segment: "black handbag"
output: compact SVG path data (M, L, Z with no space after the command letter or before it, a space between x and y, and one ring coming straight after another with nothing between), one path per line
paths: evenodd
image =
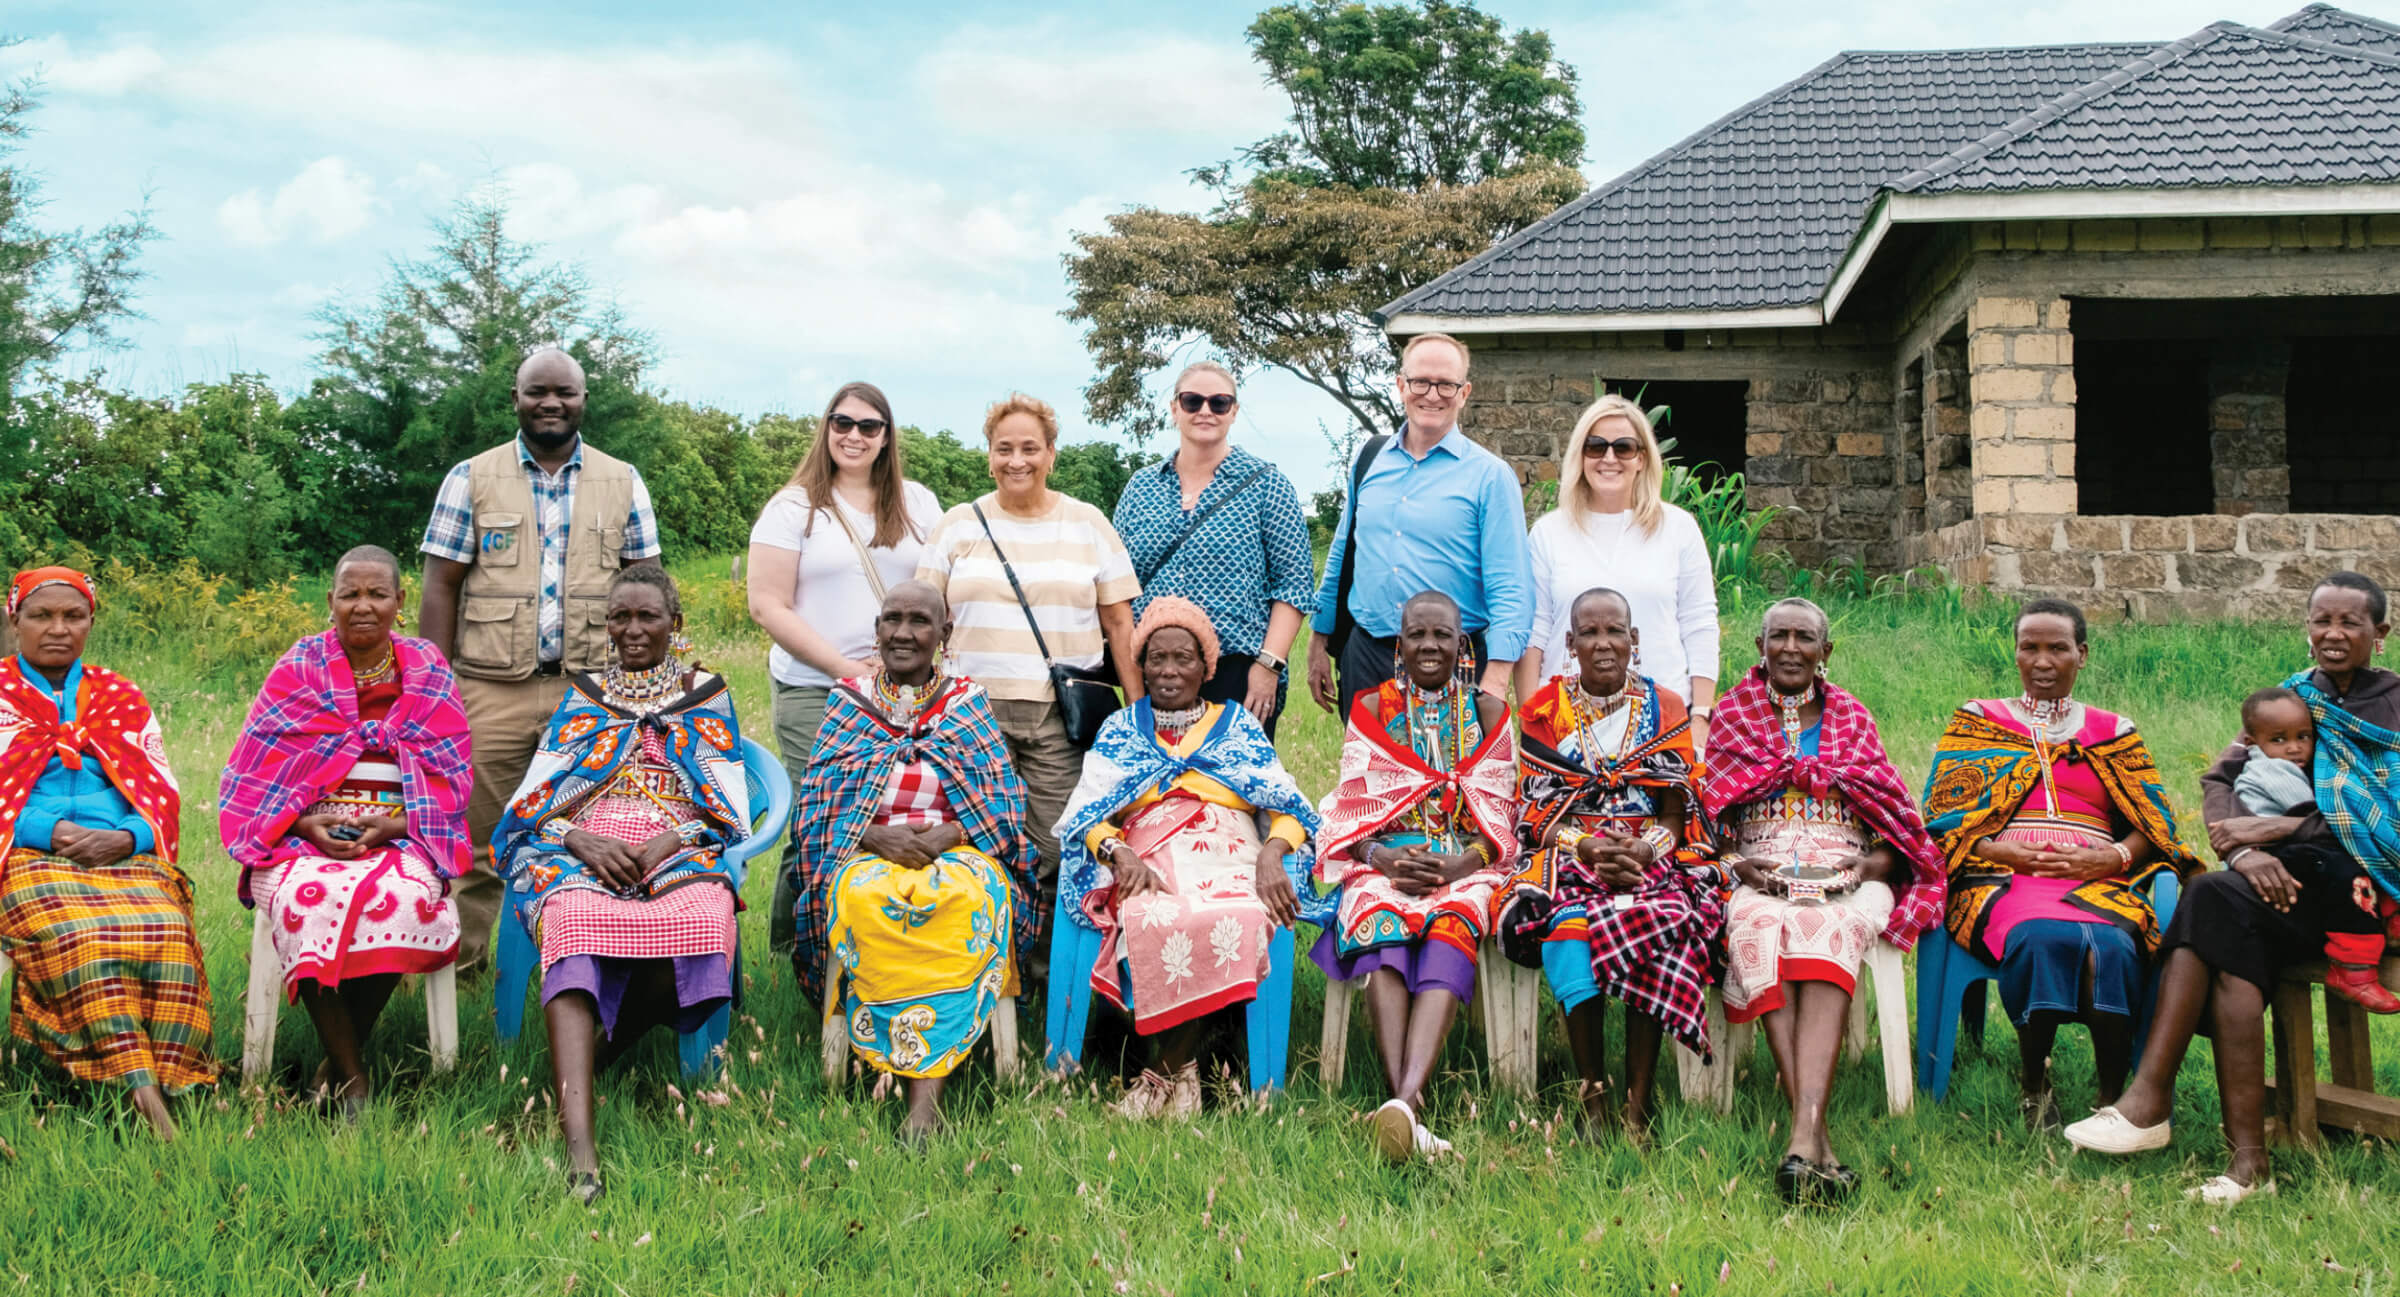
M1124 705L1113 673L1104 670L1061 665L1052 659L1037 621L1011 563L1000 548L978 503L970 505L991 544L1032 631L1045 665L1069 743L1079 750L1088 750L1096 741L1106 719Z

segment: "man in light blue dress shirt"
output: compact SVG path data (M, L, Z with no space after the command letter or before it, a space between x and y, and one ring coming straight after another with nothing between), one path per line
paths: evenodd
M1355 695L1393 678L1393 653L1402 602L1423 591L1437 590L1458 602L1463 628L1474 638L1482 689L1505 697L1511 667L1528 646L1534 610L1521 487L1513 468L1464 434L1458 421L1471 393L1466 345L1443 334L1414 337L1402 353L1398 386L1407 417L1400 434L1378 450L1343 512L1319 591L1309 652L1309 687L1318 704L1346 719ZM1347 631L1337 651L1331 643L1339 626Z

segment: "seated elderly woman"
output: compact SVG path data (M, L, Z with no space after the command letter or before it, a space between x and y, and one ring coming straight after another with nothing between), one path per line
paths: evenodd
M1153 598L1134 631L1134 654L1147 696L1110 717L1090 753L1060 829L1065 861L1061 884L1071 919L1104 933L1099 958L1087 973L1099 994L1131 1016L1137 1034L1157 1037L1157 1060L1115 1108L1121 1116L1189 1118L1200 1111L1202 1097L1197 1058L1211 1015L1255 999L1268 966L1273 930L1305 917L1322 924L1332 908L1317 899L1308 844L1319 820L1249 709L1205 701L1198 692L1215 674L1220 645L1208 615L1191 601L1170 594ZM1087 969L1061 970L1060 976L1086 976Z
M748 789L733 698L724 680L685 661L679 592L665 571L647 566L623 570L610 585L604 617L617 662L601 672L575 674L496 830L494 845L515 914L540 951L543 1000L573 1194L588 1204L603 1193L593 1135L593 1078L656 1025L693 1031L730 997L740 875L723 850L748 838Z
M5 610L19 637L20 653L0 661L0 953L16 966L12 1028L78 1080L117 1083L158 1135L171 1141L176 1133L163 1095L214 1081L209 990L191 911L190 883L176 866L180 801L156 719L141 691L130 680L81 660L98 609L91 581L78 571L53 566L20 573L11 586Z
M952 622L941 594L925 582L893 585L880 607L875 630L878 671L837 683L793 808L806 875L797 906L794 963L803 990L844 1021L853 1053L879 1072L907 1079L909 1109L899 1133L903 1143L920 1144L940 1126L939 1099L947 1078L980 1040L1002 997L1019 993L1018 958L1036 935L1030 897L1035 856L1024 829L1025 789L1009 762L1007 746L981 686L939 670Z
M1516 746L1506 704L1476 688L1472 654L1453 599L1429 590L1405 601L1395 653L1399 677L1358 696L1348 719L1336 788L1325 798L1317 870L1321 889L1339 889L1335 924L1322 935L1311 954L1330 979L1366 979L1366 998L1385 1075L1394 1097L1375 1111L1370 1124L1376 1147L1390 1161L1450 1151L1422 1122L1423 1094L1456 1011L1474 993L1477 948L1490 922L1493 899L1516 855Z
M288 995L306 1006L327 1055L313 1088L354 1115L370 1091L361 1052L401 975L439 970L454 959L461 927L445 880L463 875L473 857L463 814L473 784L468 725L448 663L430 641L393 634L403 586L397 562L389 551L365 545L338 561L328 598L334 627L302 638L273 666L255 699L220 781L219 828L228 853L242 870L236 893L245 906L262 905Z
M2022 606L2013 625L2020 696L1971 702L1956 711L1938 742L1923 801L1926 822L1949 866L1946 924L1957 943L1998 967L2001 1000L2019 1030L2021 1110L2030 1129L2055 1129L2060 1121L2047 1064L2060 1024L2080 1020L2092 1035L2100 1103L2116 1100L2130 1067L2133 1019L2147 988L2149 963L2159 948L2160 928L2145 889L2163 867L2193 873L2200 863L2180 837L2154 762L2131 721L2070 697L2090 650L2082 610L2062 599L2036 599Z
M1501 935L1513 958L1532 963L1531 946L1565 1014L1569 1041L1582 1080L1580 1096L1587 1131L1595 1135L1612 1120L1603 1045L1603 995L1627 1004L1625 1128L1637 1142L1645 1139L1662 1031L1707 1057L1706 988L1713 980L1714 944L1723 922L1720 884L1690 778L1696 765L1689 715L1680 697L1632 669L1639 638L1627 599L1614 590L1596 587L1577 596L1568 609L1567 643L1579 673L1552 677L1521 707L1522 840L1531 853L1529 867L1512 879L1504 903Z
M1846 1197L1859 1180L1834 1154L1826 1127L1826 1106L1860 966L1877 939L1905 950L1941 921L1947 868L1881 742L1875 719L1859 700L1826 678L1834 647L1825 613L1813 603L1795 597L1769 607L1757 640L1761 661L1719 701L1707 747L1701 798L1739 881L1728 902L1723 998L1729 1022L1761 1021L1791 1110L1791 1136L1775 1179L1786 1201Z

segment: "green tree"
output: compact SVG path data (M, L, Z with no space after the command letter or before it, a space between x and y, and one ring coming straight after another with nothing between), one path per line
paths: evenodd
M1125 427L1138 443L1167 425L1165 409L1147 393L1147 380L1180 350L1197 343L1238 370L1268 367L1292 374L1341 403L1359 429L1369 434L1396 426L1399 413L1389 375L1392 351L1371 312L1545 215L1582 189L1582 176L1569 168L1546 163L1475 184L1414 191L1310 186L1270 177L1251 182L1206 216L1137 207L1108 218L1108 232L1077 235L1066 265L1074 290L1067 316L1085 324L1085 343L1100 371L1084 393L1092 420Z
M1534 28L1508 34L1497 17L1449 0L1372 6L1340 0L1304 0L1267 9L1247 29L1255 56L1291 100L1293 127L1244 149L1244 158L1266 174L1313 184L1414 190L1433 185L1469 185L1540 161L1571 167L1581 163L1585 143L1573 69L1557 62L1549 33Z
M0 407L12 401L18 381L29 367L50 362L71 345L99 346L115 342L112 326L133 315L133 292L143 275L136 262L142 245L157 236L146 207L97 230L42 230L32 222L40 203L38 180L9 160L30 129L37 101L33 82L21 80L0 86ZM16 42L0 39L0 49Z
M395 263L376 301L362 311L334 302L321 310L320 376L293 413L311 444L342 462L334 474L347 498L352 539L412 550L441 478L456 461L514 437L517 425L509 395L518 361L537 346L562 345L584 366L589 384L584 430L594 445L639 464L670 434L640 380L652 356L651 340L596 297L580 268L544 261L541 248L508 235L506 198L490 192L469 198L436 225L434 249L424 260Z
M1248 147L1246 179L1227 163L1192 172L1219 200L1205 216L1138 206L1109 217L1106 231L1078 234L1065 262L1073 297L1065 316L1081 323L1099 373L1084 392L1091 419L1125 428L1138 444L1166 426L1166 412L1147 390L1150 377L1186 349L1201 347L1240 371L1263 367L1287 371L1341 403L1360 434L1388 430L1400 418L1389 377L1391 350L1371 312L1534 222L1582 190L1582 137L1572 71L1556 63L1545 31L1506 32L1497 18L1449 0L1379 6L1305 0L1265 10L1248 30L1254 55L1291 99L1293 128Z

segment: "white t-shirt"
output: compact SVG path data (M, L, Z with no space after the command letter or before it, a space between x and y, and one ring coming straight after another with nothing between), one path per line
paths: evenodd
M1530 529L1529 552L1537 609L1530 645L1543 653L1541 672L1544 678L1576 671L1568 644L1569 612L1575 597L1594 587L1614 588L1628 599L1639 638L1637 671L1689 701L1691 676L1715 679L1719 666L1720 635L1714 581L1705 539L1689 512L1668 504L1653 536L1632 527L1632 513L1588 514L1579 529L1562 508L1543 516Z
M751 531L750 543L798 552L793 606L799 617L853 661L874 651L874 625L881 606L854 546L838 521L828 514L812 510L806 493L797 487L786 487L771 497ZM869 549L885 588L913 578L924 543L940 521L941 509L932 491L918 482L904 480L901 493L910 528L894 546ZM835 680L774 644L769 653L769 670L774 679L788 685L830 687ZM874 516L852 508L835 493L835 502L863 540L871 545L875 528Z
M1107 516L1091 505L1057 492L1055 505L1040 518L1021 519L1000 508L990 493L977 502L1033 608L1052 659L1062 665L1099 668L1106 661L1106 643L1096 609L1133 599L1141 590L1125 546ZM954 625L950 649L954 671L972 677L994 699L1048 701L1052 693L1041 651L992 545L970 505L951 508L924 549L916 575L946 593Z

